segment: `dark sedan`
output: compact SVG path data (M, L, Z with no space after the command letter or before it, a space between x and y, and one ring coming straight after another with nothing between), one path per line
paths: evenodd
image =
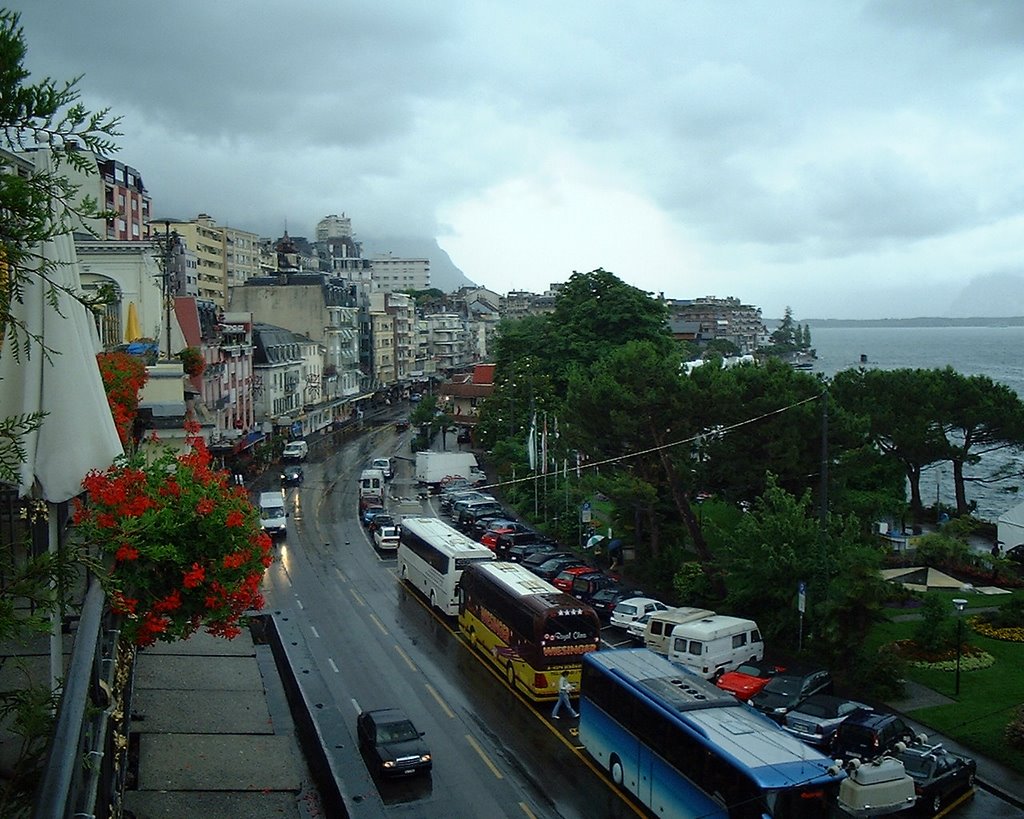
M432 770L432 760L430 752L422 738L424 733L418 731L406 715L398 709L382 709L362 712L357 719L357 733L360 746L368 755L377 772L387 776L403 776Z
M785 714L814 694L831 693L833 685L831 674L827 670L817 669L802 671L788 668L785 672L775 676L756 694L748 701L753 707L780 723L784 722Z
M618 586L602 589L594 593L587 602L594 610L601 621L607 623L616 605L623 600L638 597L647 596L642 589L629 588L619 585Z
M555 557L541 564L532 570L537 576L550 582L565 569L572 567L586 567L586 563L576 556L566 556L564 557Z
M562 550L556 544L540 542L534 537L530 537L529 533L515 533L523 536L520 541L511 543L506 535L500 536L497 543L497 554L499 558L510 562L525 563L526 559L536 555L546 554L551 555Z
M282 485L296 485L302 483L304 479L303 467L296 464L288 464L283 469L280 477Z
M976 760L949 752L940 745L910 745L898 753L906 772L914 780L918 806L926 814L935 815L954 797L973 788L976 775Z

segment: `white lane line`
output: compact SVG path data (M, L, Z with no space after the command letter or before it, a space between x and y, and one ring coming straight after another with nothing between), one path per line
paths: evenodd
M304 606L300 599L296 596L296 602L300 610L304 610Z
M320 635L318 631L315 626L310 626L312 632L315 637L319 639Z
M340 673L339 668L331 658L328 658L328 663L335 674L336 673Z

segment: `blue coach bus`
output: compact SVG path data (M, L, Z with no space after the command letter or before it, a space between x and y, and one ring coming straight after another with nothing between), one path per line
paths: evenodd
M582 744L618 787L624 788L658 816L694 819L817 819L830 816L844 773L835 770L833 761L798 740L730 694L643 648L594 652L584 655L580 692L579 734Z

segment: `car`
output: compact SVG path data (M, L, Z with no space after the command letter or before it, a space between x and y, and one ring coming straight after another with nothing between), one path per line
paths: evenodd
M396 431L400 432L408 430L410 427L410 422L408 418L402 418L394 421L394 427Z
M785 714L785 720L782 726L785 730L808 744L818 748L826 748L830 746L833 735L843 721L857 712L871 712L872 708L866 704L825 694L816 694L809 697L802 703Z
M575 558L574 554L552 544L553 550L540 550L533 552L519 561L528 570L533 571L546 562L557 557Z
M722 689L734 694L740 700L747 701L766 686L771 678L784 671L786 667L763 661L749 661L739 665L736 669L723 673L715 680L715 684Z
M432 756L423 738L424 734L418 731L404 712L396 708L362 711L357 718L357 735L360 748L366 752L378 773L388 776L403 776L429 772L432 767Z
M620 585L615 586L597 591L587 602L594 610L602 622L608 622L616 605L623 600L636 597L645 597L646 593L641 589Z
M610 624L624 629L632 622L649 613L666 610L670 607L656 599L645 597L634 597L621 600L615 605L610 617Z
M586 565L581 559L571 554L567 556L553 557L530 570L539 577L550 582L560 573L567 568L572 567L585 567ZM525 562L523 565L529 567Z
M842 722L834 733L829 755L843 761L855 758L868 761L893 751L897 743L910 743L914 738L914 732L899 715L871 712L854 714Z
M585 564L575 566L571 566L564 569L560 572L551 580L552 584L561 591L568 593L571 589L575 578L581 575L594 573L594 567Z
M903 764L905 772L914 780L917 805L933 815L938 813L951 798L973 788L976 776L976 763L974 759L947 751L939 744L918 743L906 747L898 752L897 756Z
M282 454L282 459L286 461L304 461L308 454L308 443L304 440L295 440L285 444Z
M497 500L479 501L468 504L461 509L454 521L455 528L467 533L472 531L477 522L485 518L489 519L507 514Z
M474 523L468 534L483 545L489 545L483 543L483 536L492 531L492 526L498 530L507 529L514 525L514 521L510 520L505 514L499 514L479 519ZM494 534L489 548L493 549L493 543L496 538L496 534Z
M396 526L397 522L390 513L385 510L372 515L367 525L368 532L372 535L383 526Z
M771 678L763 688L748 700L748 704L781 724L784 720L785 714L805 701L812 694L831 693L833 686L832 676L827 670L819 668L803 669L790 667Z
M409 398L410 402L415 403L419 403L422 398L421 394L415 392L410 394Z
M379 514L387 514L386 510L383 506L374 504L375 505L368 505L362 510L360 520L365 527L369 527L374 517Z
M302 466L295 464L290 464L285 466L282 470L280 479L282 484L287 485L296 485L302 483L304 479L304 472Z
M583 603L589 603L590 599L599 591L620 585L619 581L612 576L598 570L594 570L589 572L580 574L573 578L572 585L568 592Z
M390 480L393 476L392 463L390 458L383 457L385 458L377 458L373 459L367 468L372 469L378 469L383 473L386 480Z
M642 646L644 642L644 635L647 623L655 612L648 612L637 619L629 623L626 628L626 633L633 644Z
M552 552L560 549L557 545L547 540L540 534L533 532L517 532L498 535L495 546L495 553L499 559L511 562L522 562L526 557L539 552Z
M376 528L373 533L374 542L377 548L381 550L392 551L398 548L400 536L399 527L395 525L383 525Z
M500 535L505 534L511 534L527 532L533 534L523 523L505 518L498 518L491 521L487 528L482 534L479 539L482 545L488 546L493 551L497 551L497 542Z
M473 504L486 501L494 504L500 509L496 499L491 495L473 490L463 494L453 500L447 509L450 518L457 521L464 510Z

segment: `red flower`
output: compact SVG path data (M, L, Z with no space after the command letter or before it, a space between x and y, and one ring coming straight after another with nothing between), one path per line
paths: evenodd
M182 603L181 594L178 589L174 589L170 594L153 604L153 611L162 612L168 612L176 610L181 607Z
M188 589L197 587L202 583L205 577L205 569L197 563L193 563L191 570L185 573L183 579L184 586Z
M139 551L129 544L126 543L121 545L115 554L115 559L119 561L129 561L136 560L139 556Z
M228 515L224 524L228 527L239 527L244 525L245 519L242 513L237 510L233 510Z
M249 557L248 553L239 551L224 556L222 562L224 567L230 569L235 569L241 567Z
M202 498L196 505L196 512L200 515L207 515L215 509L215 502L210 498Z

